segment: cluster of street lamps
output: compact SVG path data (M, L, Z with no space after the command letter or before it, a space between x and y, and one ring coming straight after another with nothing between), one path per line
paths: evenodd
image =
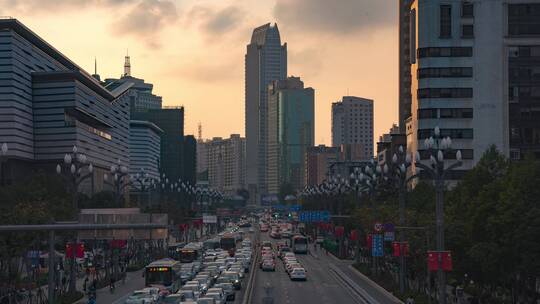
M413 160L412 155L405 152L401 145L393 155L391 163L377 164L372 159L364 168L356 166L350 174L350 181L346 181L338 175L337 177L331 177L319 185L307 187L298 194L304 197L322 197L341 194L354 190L357 197L365 193L371 197L379 185L389 185L381 182L389 181L397 188L399 197L399 224L403 229L406 225L405 205L407 189L410 182L421 175L433 181L436 192L436 226L437 252L445 251L444 240L444 203L443 196L445 188L445 183L452 171L462 165L462 156L460 150L455 151L455 162L449 164L445 158L454 159L454 151L452 147L452 139L448 136L442 136L440 128L436 126L433 131L433 135L423 141L427 153L423 158L417 150ZM442 268L441 254L439 255L437 275L438 280L439 303L446 304L446 275ZM406 261L403 252L400 252L400 268L399 280L400 290L403 294L406 287ZM400 251L406 239L404 229L399 232ZM430 164L423 164L422 160L427 158ZM335 192L336 187L341 190ZM410 170L412 166L416 170ZM417 175L416 169L420 169Z

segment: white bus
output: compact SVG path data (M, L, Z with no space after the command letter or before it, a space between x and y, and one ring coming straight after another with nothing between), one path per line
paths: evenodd
M292 237L291 243L292 251L295 253L302 253L304 254L308 252L308 240L306 237L299 235L295 235L297 236Z

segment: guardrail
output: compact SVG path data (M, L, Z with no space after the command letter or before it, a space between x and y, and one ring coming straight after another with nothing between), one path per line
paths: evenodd
M252 245L254 248L254 256L255 256L252 263L248 283L246 286L246 291L243 299L242 304L249 304L253 302L251 300L252 296L254 287L254 283L256 275L257 270L257 266L259 258L259 255L257 251L257 244L259 244L260 235L260 231L258 227L256 228L255 239Z

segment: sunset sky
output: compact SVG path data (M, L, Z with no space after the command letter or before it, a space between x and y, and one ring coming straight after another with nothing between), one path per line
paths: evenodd
M123 70L123 63L127 48L131 57L132 75L154 84L154 93L163 96L164 106L185 105L186 134L196 134L199 121L203 126L203 138L216 136L227 137L232 133L244 134L244 55L254 27L270 22L278 22L282 41L288 43L288 74L302 77L305 85L315 88L316 120L316 143L330 144L331 140L330 111L331 103L346 94L375 99L375 140L397 120L397 2L392 0L146 0L0 0L0 15L17 18L31 29L89 72L93 73L95 56L98 63L98 72L102 78L119 77Z

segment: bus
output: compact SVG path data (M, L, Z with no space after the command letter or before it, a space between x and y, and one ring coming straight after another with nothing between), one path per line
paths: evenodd
M151 263L146 266L144 274L146 287L157 286L163 286L172 293L176 293L181 287L181 281L180 277L181 263L173 259L167 258L163 258L165 259L158 260Z
M204 241L203 246L205 250L211 249L215 249L220 248L220 240L215 238L211 239Z
M178 260L182 263L191 263L198 259L198 251L194 248L188 248L184 247L179 250L178 257L179 257Z
M292 251L295 253L303 253L303 254L307 253L308 249L308 240L305 236L297 235L292 238L291 243Z
M222 250L228 251L231 256L234 256L234 254L236 247L236 239L235 235L231 234L226 234L222 236L220 240L220 246Z
M175 244L170 244L168 248L168 256L171 258L175 260L179 260L179 253L182 247L183 248L185 245L185 243L173 243Z

